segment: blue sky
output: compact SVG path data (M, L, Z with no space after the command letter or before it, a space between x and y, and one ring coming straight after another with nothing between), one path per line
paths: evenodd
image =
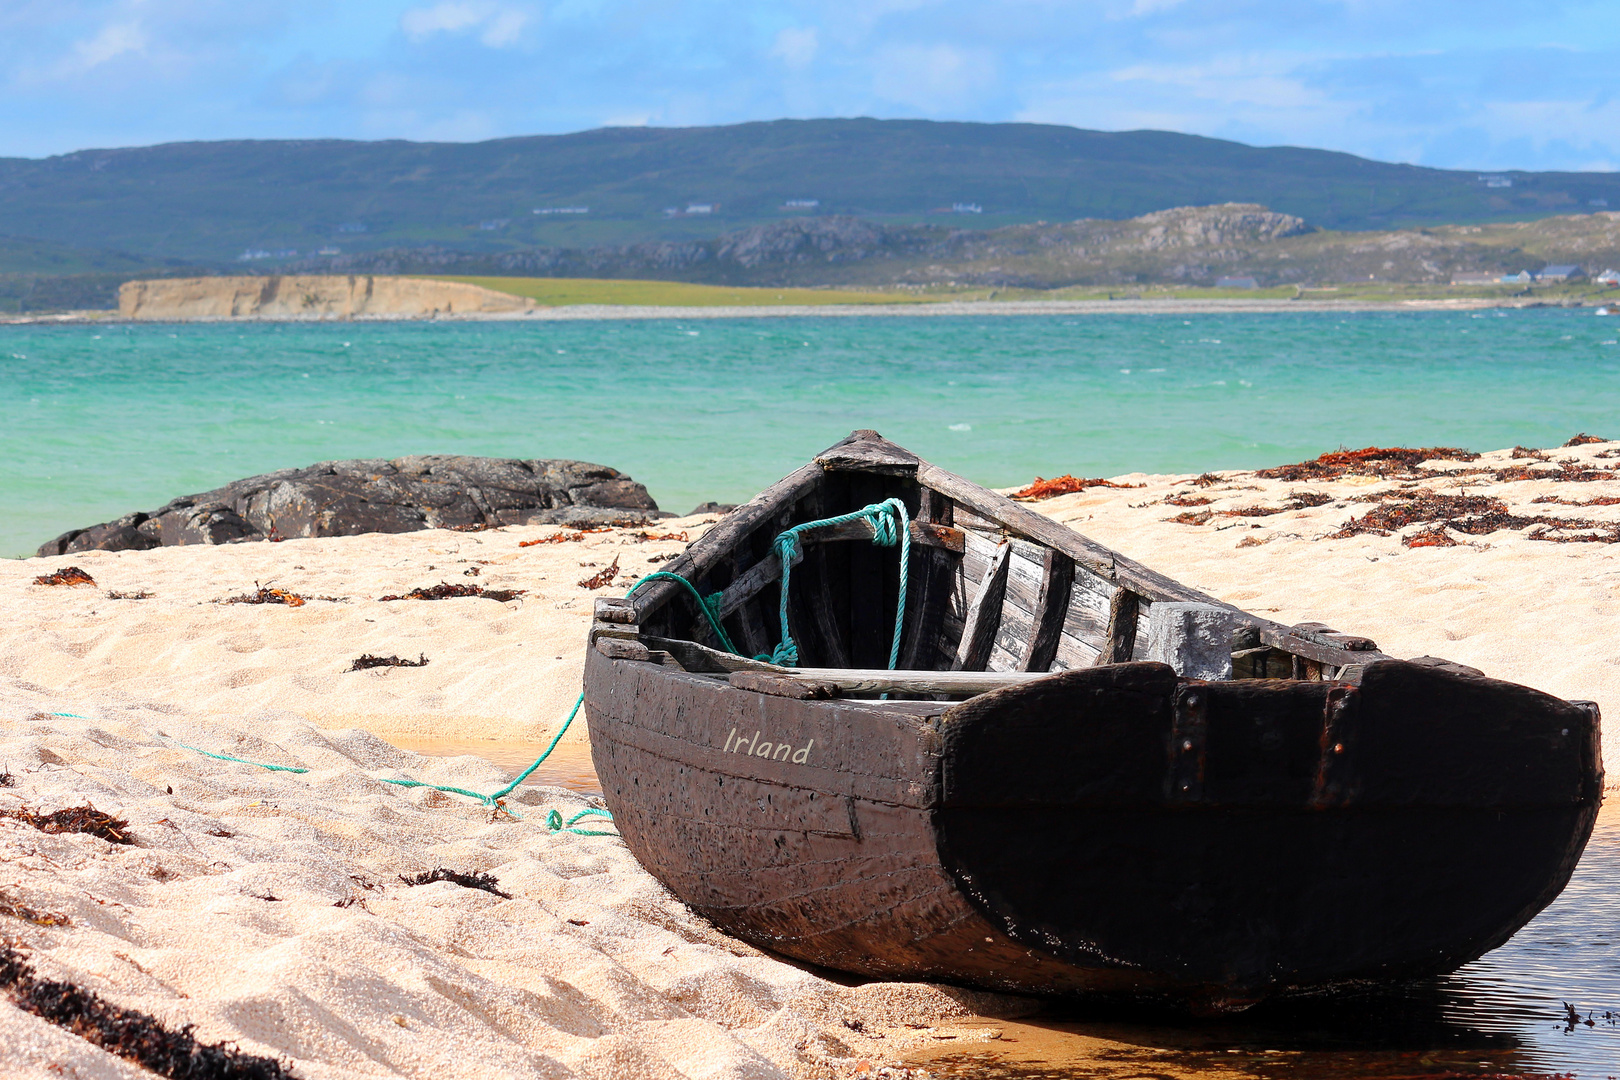
M40 156L78 149L197 139L327 137L465 140L632 124L686 126L786 117L855 116L1046 122L1109 130L1160 128L1242 140L1339 149L1375 158L1466 169L1618 169L1620 153L1620 0L1265 0L908 0L724 2L685 0L280 0L275 4L205 0L0 0L0 156Z

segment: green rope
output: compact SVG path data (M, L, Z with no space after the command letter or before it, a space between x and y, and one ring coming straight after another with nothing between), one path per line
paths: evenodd
M279 771L300 774L309 772L307 768L301 767L270 764L212 752L173 739L159 732L160 737L173 744L217 760L246 764L271 771Z
M679 583L692 595L699 609L707 619L718 640L726 650L734 654L742 655L730 638L719 620L719 608L723 593L718 591L707 598L703 597L689 580L680 575L664 571L659 571L647 575L638 580L626 593L627 598L648 581L667 580Z
M770 658L773 663L789 667L798 666L798 647L791 635L789 624L789 588L791 568L800 551L799 534L810 529L862 520L870 521L874 529L873 543L878 546L900 546L899 585L896 616L888 665L892 671L897 665L902 638L909 569L909 515L903 502L896 497L844 515L804 523L786 530L776 538L775 545L782 568L780 595L780 617L782 638Z
M550 811L547 816L546 823L551 832L566 831L577 835L616 837L620 834L613 832L602 832L573 828L575 824L587 816L601 816L611 820L612 816L609 811L598 808L587 808L580 811L565 821L557 810Z
M383 783L404 788L423 788L470 797L519 819L523 816L500 802L514 790L550 756L582 707L584 698L582 693L574 704L562 726L541 755L527 768L503 788L493 793L486 794L450 785L440 785L412 779L375 778ZM308 768L270 764L212 752L173 739L159 732L160 737L173 744L217 760L246 764L267 770L306 774ZM611 812L597 808L587 808L568 821L566 831L581 835L614 836L619 834L579 830L570 826L588 814L611 818ZM554 818L561 822L560 816L554 809L548 817L548 826ZM54 715L86 719L75 714L58 713ZM552 826L552 831L557 831L563 826Z

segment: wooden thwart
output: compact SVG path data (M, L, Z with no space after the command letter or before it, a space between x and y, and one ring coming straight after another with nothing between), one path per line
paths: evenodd
M827 688L835 688L842 693L898 693L959 696L976 695L1053 676L1045 672L914 671L871 669L803 668L792 669L778 668L768 673L753 671L739 671L730 675L728 680L732 686L786 696L780 688L789 685L803 686L810 690L805 696L824 696Z

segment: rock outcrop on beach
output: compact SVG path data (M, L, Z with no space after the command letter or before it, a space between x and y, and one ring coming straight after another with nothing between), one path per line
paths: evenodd
M258 318L277 319L428 318L440 315L515 313L534 308L533 301L467 283L356 274L315 274L303 275L233 276L151 279L126 282L119 290L119 310L124 318L146 321Z
M425 529L547 523L583 525L664 517L644 486L610 467L564 459L528 460L446 455L419 455L390 460L370 459L326 462L245 478L208 492L180 497L151 512L137 512L83 529L70 530L38 548L41 557L91 550L143 550L163 546L402 532Z

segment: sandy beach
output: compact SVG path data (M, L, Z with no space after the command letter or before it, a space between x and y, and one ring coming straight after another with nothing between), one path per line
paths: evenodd
M1030 316L1240 314L1450 311L1580 306L1576 304L1507 297L1439 297L1407 300L1226 298L1197 299L1037 300L992 300L842 304L711 305L707 306L576 304L508 311L462 311L425 314L364 314L345 317L340 321L381 322L425 320L452 322L522 322L673 319L694 320L819 317ZM129 322L116 311L93 310L31 315L0 315L0 325L111 323ZM339 322L336 316L243 315L176 318L175 322Z
M570 819L594 801L564 787L524 786L501 812L461 796L382 783L408 777L487 793L510 775L476 756L423 756L386 741L545 745L576 698L593 595L617 595L717 519L698 517L590 534L545 526L162 549L1 562L0 724L0 812L93 805L128 821L129 846L85 835L51 835L0 816L0 903L65 917L59 926L0 916L0 932L22 942L38 971L253 1054L280 1058L297 1077L867 1077L925 1047L996 1039L993 1021L1029 1012L1021 1000L916 984L849 985L774 959L714 932L640 869L617 839L552 830L548 813ZM1385 535L1342 528L1372 511L1428 494L1498 499L1506 515L1587 519L1598 524L1551 532L1576 537L1620 525L1620 481L1577 478L1615 464L1620 442L1547 450L1544 461L1500 450L1469 461L1431 460L1398 476L1263 478L1247 471L1184 477L1135 474L1032 505L1127 555L1234 604L1285 623L1314 620L1375 639L1392 656L1442 656L1561 696L1592 699L1620 719L1620 547L1599 541L1547 542L1525 527L1475 534L1453 530L1431 547L1403 543L1432 524L1400 524ZM135 1077L146 1073L6 1003L0 1021L9 1076ZM431 602L379 598L442 582L524 592L507 602L471 597ZM502 895L445 881L412 886L401 879L440 868L493 876ZM428 659L426 666L347 670L361 654ZM33 579L73 565L88 572L95 586L42 586ZM1612 718L1604 749L1611 778L1620 779L1620 720ZM290 593L302 603L225 603L264 588ZM214 759L187 747L305 770L294 774ZM585 731L578 723L559 751L582 761ZM616 580L598 593L580 583L618 563ZM1558 471L1568 479L1513 479L1524 466Z

